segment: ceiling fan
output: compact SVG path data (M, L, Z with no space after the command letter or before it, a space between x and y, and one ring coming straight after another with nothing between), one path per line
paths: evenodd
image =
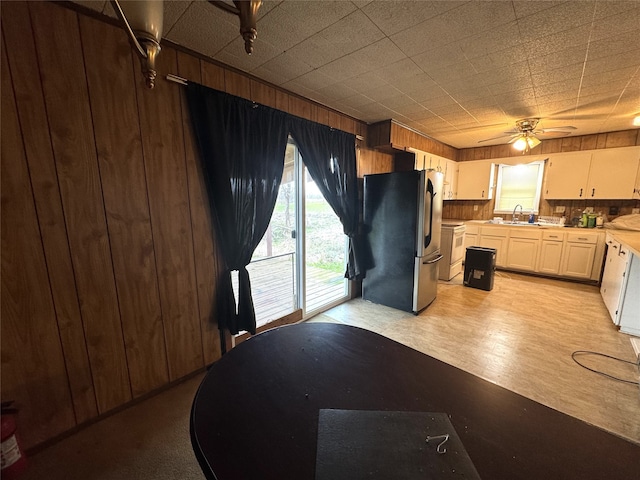
M529 118L516 121L516 126L511 131L507 131L502 135L478 141L478 143L505 138L510 138L507 144L512 144L515 149L526 152L535 147L541 143L540 139L560 137L569 135L571 130L576 130L575 126L562 126L544 129L545 128L537 128L540 118Z

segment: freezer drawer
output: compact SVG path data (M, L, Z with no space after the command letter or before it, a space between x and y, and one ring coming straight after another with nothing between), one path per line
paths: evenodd
M435 300L437 292L437 285L439 272L438 270L440 261L444 257L438 252L428 257L415 257L414 278L413 305L413 313L416 314L425 308Z

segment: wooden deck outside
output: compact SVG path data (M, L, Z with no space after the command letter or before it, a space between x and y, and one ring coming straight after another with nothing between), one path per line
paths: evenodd
M247 268L250 277L254 304L258 327L288 314L296 309L295 260L294 253L260 259L249 264ZM343 274L330 271L315 267L307 266L306 311L312 311L326 304L345 296L345 286ZM234 287L237 292L237 283L234 275Z

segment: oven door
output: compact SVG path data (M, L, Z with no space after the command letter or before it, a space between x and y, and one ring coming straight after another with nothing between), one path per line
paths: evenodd
M459 231L454 231L452 242L451 260L451 264L452 264L462 259L464 255L464 230L462 229Z

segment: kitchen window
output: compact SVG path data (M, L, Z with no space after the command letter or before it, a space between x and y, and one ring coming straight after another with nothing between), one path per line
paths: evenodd
M541 194L544 166L545 160L523 164L512 165L502 164L498 165L498 172L494 213L505 214L512 213L517 205L522 205L522 212L538 214L539 205Z

